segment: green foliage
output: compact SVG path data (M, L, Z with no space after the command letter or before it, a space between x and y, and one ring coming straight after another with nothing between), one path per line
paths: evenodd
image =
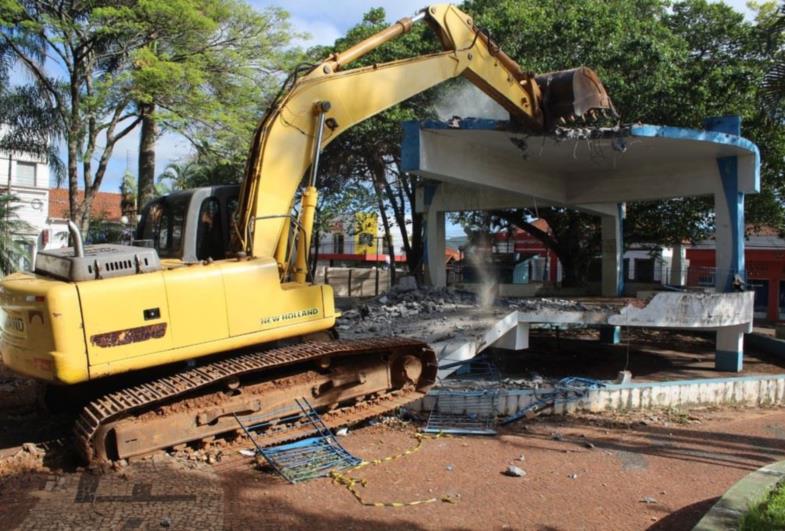
M170 163L158 177L156 188L158 195L162 195L176 191L206 186L239 183L242 177L242 167L241 163L234 161L217 160L206 157L194 157L186 160Z
M245 150L268 90L293 53L283 51L293 37L284 11L272 8L259 13L240 0L139 0L132 2L105 0L86 2L50 2L43 0L0 0L0 82L6 80L12 68L21 67L32 81L22 89L38 96L26 100L34 102L27 115L42 118L34 123L38 136L54 143L61 137L65 142L71 218L81 222L84 230L89 223L90 202L101 185L116 143L137 127L142 107L156 105L155 120L187 136L202 151L212 153L218 165L236 164L238 153ZM77 190L84 189L84 201L79 204ZM0 118L7 122L6 114L0 101ZM40 125L50 118L50 128Z
M133 52L129 92L136 103L156 105L156 119L168 129L180 132L192 141L199 150L233 160L239 151L244 154L262 107L277 87L279 74L289 69L299 57L299 50L290 47L291 40L299 36L289 25L287 12L271 7L259 13L244 2L237 0L175 0L167 2L150 0L141 3L136 14L141 24L156 27L155 38Z
M28 223L18 217L18 211L21 204L18 197L4 192L0 197L0 269L4 275L19 270L20 261L30 258L26 245L15 238L21 233L29 233L34 230Z
M771 490L766 499L757 504L744 513L739 524L740 531L766 531L774 529L781 529L785 528L785 482L780 482Z

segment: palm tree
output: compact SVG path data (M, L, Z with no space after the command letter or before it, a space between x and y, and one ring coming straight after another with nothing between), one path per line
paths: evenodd
M173 162L167 165L163 172L158 176L158 184L155 188L159 196L179 190L183 190L194 187L194 183L200 180L204 170L200 164L195 160L187 160L182 162Z
M0 269L4 275L20 269L19 265L22 258L29 258L29 252L25 243L17 239L19 234L34 230L28 223L18 217L17 211L20 207L19 198L11 194L5 193L0 196Z

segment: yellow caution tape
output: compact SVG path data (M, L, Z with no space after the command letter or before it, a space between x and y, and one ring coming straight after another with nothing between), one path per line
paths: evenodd
M364 499L359 492L356 485L367 487L367 480L360 478L350 477L348 473L367 466L373 466L392 461L414 453L420 450L425 439L435 439L449 436L440 432L436 435L427 435L416 432L417 443L414 447L410 448L399 454L369 461L363 461L359 464L344 472L332 471L330 476L335 484L341 485L345 486L358 502L365 506L378 507L405 507L436 502L441 500L446 503L456 503L453 499L448 496L444 496L440 498L432 498L403 502L371 502Z

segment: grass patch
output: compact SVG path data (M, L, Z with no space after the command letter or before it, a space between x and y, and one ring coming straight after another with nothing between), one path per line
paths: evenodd
M785 481L780 481L768 494L766 499L751 507L742 517L739 528L742 531L767 531L775 529L785 529Z

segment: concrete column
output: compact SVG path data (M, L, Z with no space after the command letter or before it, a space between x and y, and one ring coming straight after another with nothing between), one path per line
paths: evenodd
M623 294L623 234L622 217L623 206L618 204L616 215L611 216L607 215L601 216L602 276L601 295L607 297L615 297ZM621 328L617 326L600 327L600 342L612 344L618 344L621 339Z
M717 330L716 337L715 368L716 370L732 372L741 372L743 368L743 356L744 334L749 328L746 324L738 326L726 327Z
M744 254L744 193L738 192L737 163L737 157L726 157L717 160L722 180L722 189L716 193L714 198L715 208L715 240L716 244L715 257L715 285L718 291L727 292L732 290L735 277L739 275L743 280L746 276Z
M431 286L439 288L446 286L445 254L446 250L445 213L436 209L436 205L432 202L429 206L426 215L426 277L428 282Z
M720 179L714 196L715 212L715 285L717 290L723 292L733 291L736 276L746 281L744 246L745 223L744 214L744 194L739 187L738 160L736 156L717 158ZM743 366L743 347L744 333L751 327L750 323L745 326L724 328L717 331L715 362L715 368L719 370L740 372ZM723 132L727 134L740 135L741 122L739 117L723 117L707 120L705 126L708 130Z
M620 296L623 291L623 250L621 205L619 205L617 216L601 215L602 261L602 295L608 297Z
M684 286L686 282L687 265L686 264L686 249L682 244L672 246L672 251L671 270L669 284L677 286Z

